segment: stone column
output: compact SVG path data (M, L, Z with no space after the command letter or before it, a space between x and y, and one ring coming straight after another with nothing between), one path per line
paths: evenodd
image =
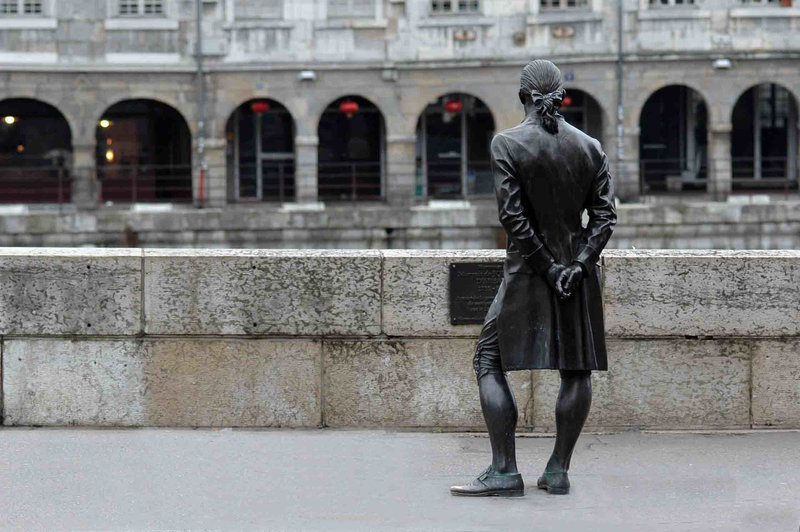
M93 209L97 207L99 202L100 183L97 178L96 167L96 148L95 143L73 144L73 167L71 173L72 180L71 187L71 201L78 209Z
M731 124L711 124L708 133L708 190L709 194L716 200L725 200L730 195L732 188L731 132L732 128Z
M623 159L618 161L616 146L616 136L614 144L614 152L606 152L612 165L615 187L615 195L624 201L629 202L638 201L640 194L639 139L639 127L623 128L623 148L622 153Z
M295 139L295 151L296 155L295 162L295 201L298 203L314 203L318 202L318 174L317 170L318 158L318 137L314 136L297 136Z
M205 140L205 155L207 167L204 183L204 205L208 207L222 207L227 203L229 195L228 192L228 183L226 151L226 140L223 138L210 138ZM195 202L199 202L199 165L196 165L196 172Z
M416 172L415 149L416 136L412 135L388 135L386 145L386 166L384 184L384 196L389 204L399 206L412 204L417 199L416 192Z

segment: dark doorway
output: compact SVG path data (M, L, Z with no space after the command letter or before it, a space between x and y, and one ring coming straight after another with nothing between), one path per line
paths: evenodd
M154 100L126 100L114 105L104 112L96 127L97 151L96 157L98 177L101 183L102 200L109 202L188 202L192 200L191 138L188 126L180 113L170 106Z
M652 94L643 107L640 119L640 176L642 193L694 191L705 191L707 187L707 129L708 115L706 105L699 93L688 87L677 85L673 85L661 89Z
M732 116L731 151L733 182L733 189L740 191L774 189L793 189L797 187L798 142L797 125L797 104L787 89L772 83L759 85L748 90L739 98L734 108Z
M319 122L318 171L319 197L323 200L377 200L382 198L382 184L384 161L384 122L381 112L374 104L359 96L345 96L334 101L325 109Z
M494 189L490 161L490 145L495 129L493 117L487 106L477 97L460 93L452 93L443 96L432 102L426 107L418 122L416 154L417 166L417 195L432 198L462 198L470 195L493 194Z
M231 185L230 196L233 201L243 202L252 201L292 201L295 195L294 168L294 123L290 113L282 104L270 99L255 99L247 102L238 107L229 120L226 128L228 172Z
M0 203L62 203L71 201L72 140L69 126L65 118L55 107L34 99L18 98L0 101L0 178Z

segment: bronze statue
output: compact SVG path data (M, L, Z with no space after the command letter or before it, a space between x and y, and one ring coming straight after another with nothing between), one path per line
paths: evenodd
M517 467L514 446L518 409L505 373L512 370L549 369L560 370L561 384L555 412L557 433L554 450L536 486L553 494L567 494L570 486L567 474L570 460L591 405L591 370L607 370L607 363L598 259L617 222L607 158L598 141L565 122L558 111L565 93L559 69L550 61L536 60L527 64L522 71L519 95L527 115L520 125L496 134L491 145L493 169L500 221L508 235L504 278L485 320L474 359L482 410L490 438L493 457L491 465L470 484L450 488L454 495L481 496L522 496L525 488ZM589 213L588 226L582 227L582 211Z

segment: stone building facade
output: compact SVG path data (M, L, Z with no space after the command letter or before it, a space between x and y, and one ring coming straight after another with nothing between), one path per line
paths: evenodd
M0 237L8 245L58 243L108 245L131 242L130 234L147 235L147 245L241 245L363 247L490 246L497 242L486 148L493 132L516 125L523 115L517 95L519 69L529 58L550 58L562 68L568 93L564 116L601 140L612 162L619 199L631 209L630 221L647 220L624 244L643 246L726 247L739 245L743 229L721 212L751 201L781 203L777 210L759 204L756 236L779 223L784 239L748 239L748 248L797 245L798 103L800 96L800 7L787 0L620 0L502 0L76 0L72 2L8 0L0 2L0 141L0 175L5 181L6 227L48 228L21 234L5 228ZM715 240L654 234L652 227L675 222L676 203L709 202ZM114 230L104 237L90 228L112 217ZM641 204L663 205L647 217ZM197 48L202 50L203 76L198 76ZM230 230L250 236L231 241ZM703 226L703 217L685 223Z

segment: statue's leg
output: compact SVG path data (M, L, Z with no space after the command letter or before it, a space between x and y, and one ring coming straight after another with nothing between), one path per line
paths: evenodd
M452 486L451 491L454 495L477 496L521 496L524 492L524 483L517 469L515 453L515 432L517 420L517 406L507 378L503 370L498 346L495 320L490 310L489 318L483 328L474 360L474 367L478 381L481 407L489 434L492 451L492 465L470 483L465 485Z
M562 370L561 375L561 386L556 405L556 440L553 452L548 462L544 473L537 482L538 487L554 494L567 494L570 488L570 484L567 473L575 446L579 437L591 406L591 371L570 371Z
M515 432L518 415L517 406L506 375L502 373L487 373L479 379L479 390L481 407L488 431L492 449L492 468L499 473L517 473L517 467L515 453Z
M557 401L555 414L556 422L556 440L553 452L546 469L550 471L568 471L570 464L570 460L576 444L589 413L592 399L591 376L591 371L569 371L565 370L561 372L561 386Z
M493 454L492 468L499 473L517 473L515 453L515 432L518 416L517 405L507 378L502 368L496 324L496 318L491 316L486 322L481 333L473 363L478 382L481 407L489 435Z

